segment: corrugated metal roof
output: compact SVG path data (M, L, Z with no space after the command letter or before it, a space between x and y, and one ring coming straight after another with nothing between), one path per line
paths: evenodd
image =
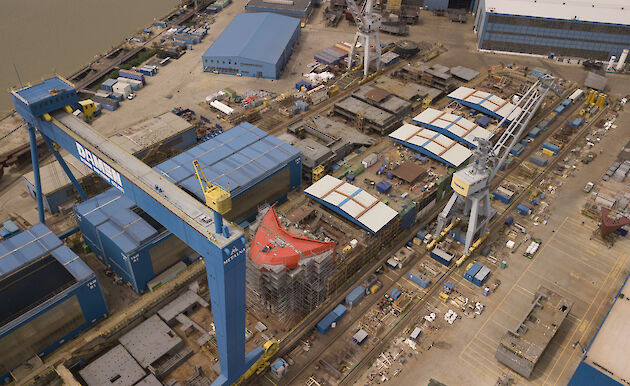
M139 215L131 210L136 206L134 202L121 194L118 190L112 188L86 201L75 206L76 212L120 247L123 252L130 253L137 249L144 243L159 233Z
M242 13L237 15L205 53L203 57L236 57L245 58L265 63L276 64L283 53L295 31L299 26L301 21L297 18L270 13Z
M488 139L492 137L492 133L463 117L431 108L429 108L413 118L414 122L445 135L451 138L470 146L477 147L477 143L476 138Z
M606 23L611 23L625 25L630 25L630 8L627 0L592 0L588 1L580 0L485 0L485 6L486 12L491 13L517 15L556 19L587 21L591 22Z
M4 240L0 242L0 277L11 273L23 266L49 254L62 264L78 281L84 280L94 275L92 270L73 252L66 246L62 242L50 229L43 224L37 224L32 227L15 235L9 239Z
M61 90L68 91L74 87L67 83L58 77L53 77L45 80L36 86L28 86L19 90L15 91L15 93L29 102L28 104L32 104L51 96L50 90Z
M502 119L508 115L508 120L513 119L519 115L520 109L511 103L495 95L486 92L465 87L460 87L449 94L448 93L448 98L474 109L497 118Z
M197 196L200 200L204 200L203 192L195 176L192 161L197 159L207 178L213 183L228 188L234 198L301 156L300 152L288 144L245 122L154 167L156 171L176 184L181 185ZM115 189L110 189L75 206L76 212L110 238L126 253L130 253L157 235L155 228L132 210L136 206L134 202Z
M314 184L304 190L306 194L327 206L336 208L346 217L372 233L376 233L394 218L396 217L397 212L362 189L343 181L329 175L328 174Z
M458 167L472 155L472 151L453 140L437 132L410 124L406 123L398 129L389 135L389 137L402 144L410 148L456 168Z
M204 199L199 183L194 175L193 160L198 160L207 178L213 183L229 189L233 196L238 195L282 168L287 164L300 157L300 152L289 144L259 129L254 125L244 122L233 128L180 154L161 164L157 165L154 169L175 183L180 184L200 198Z

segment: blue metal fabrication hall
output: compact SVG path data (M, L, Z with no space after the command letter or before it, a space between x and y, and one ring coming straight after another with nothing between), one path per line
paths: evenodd
M278 79L291 54L300 34L300 19L272 13L261 12L263 13L246 13L238 14L202 56L203 70L208 72L274 79Z
M60 147L89 167L103 179L130 199L138 206L203 257L207 274L220 366L220 375L214 380L213 385L227 385L235 382L259 359L264 349L258 346L249 352L245 353L245 294L246 242L242 229L229 222L224 222L221 214L199 201L173 182L100 134L87 124L73 115L69 106L78 101L78 95L72 84L56 76L36 85L12 90L11 95L16 111L26 121L25 126L29 133L40 224L45 223L36 135L40 134L53 154L62 166L83 200L87 199L85 193L67 167L56 149ZM302 165L298 156L295 163Z
M0 309L0 383L11 378L10 371L34 356L44 356L88 327L106 316L108 312L99 284L93 271L48 228L41 223L0 242L0 298L2 302Z
M234 208L224 216L228 219L241 222L256 215L259 205L265 202L271 204L286 199L286 194L301 185L301 155L297 149L248 123L242 123L237 126L184 152L158 165L154 169L197 199L203 200L203 193L192 167L192 160L198 160L207 178L213 183L230 189ZM199 256L159 223L116 189L111 189L75 206L74 211L85 241L100 259L113 270L139 294L153 287L152 280L167 271L181 260L187 263Z

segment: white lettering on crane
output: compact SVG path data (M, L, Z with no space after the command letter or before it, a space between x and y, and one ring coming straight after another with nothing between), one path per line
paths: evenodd
M76 145L80 159L83 163L117 189L124 193L124 188L123 188L120 174L109 165L98 157L93 154L77 142Z

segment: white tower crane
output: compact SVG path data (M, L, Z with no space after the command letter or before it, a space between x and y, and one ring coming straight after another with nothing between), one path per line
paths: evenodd
M465 241L464 255L468 255L472 252L471 248L475 235L479 234L481 239L486 233L489 221L494 213L490 203L490 182L503 164L510 151L519 140L550 89L555 93L559 95L556 85L556 79L550 76L545 75L534 84L519 101L514 109L502 119L498 127L502 127L509 117L516 111L517 113L493 147L489 141L477 138L478 147L473 154L471 163L461 170L454 173L451 185L454 192L447 204L438 217L438 222L435 234L436 238L440 235L448 222L468 221L468 226Z
M373 12L373 0L365 0L360 12L354 0L346 0L347 5L351 12L358 29L349 55L348 64L348 69L352 68L357 43L360 41L363 48L363 53L362 57L364 68L364 77L367 77L369 70L369 65L372 60L376 60L376 67L379 71L381 67L381 49L378 35L378 31L381 24L381 16ZM372 43L376 52L369 51Z

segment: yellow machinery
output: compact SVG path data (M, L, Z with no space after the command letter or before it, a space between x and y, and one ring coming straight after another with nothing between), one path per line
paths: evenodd
M222 215L230 211L232 207L231 197L230 192L219 186L211 184L205 176L197 160L193 160L193 165L195 169L195 175L199 182L202 188L206 202L206 205L215 211Z
M490 232L486 232L483 236L473 243L471 247L469 248L468 252L464 254L457 260L456 265L457 267L461 266L466 259L470 256L471 256L474 251L488 238Z
M255 374L261 374L266 368L270 366L270 359L278 352L279 348L279 341L275 339L268 340L263 346L264 351L260 358L233 384L238 385L242 383L248 379Z
M96 111L96 107L94 102L90 99L86 99L88 100L79 101L81 108L84 120L87 122L91 122L94 118L94 115Z
M604 107L606 98L606 94L600 93L596 103L596 107L597 106L601 109Z
M312 169L312 183L314 183L321 179L322 178L324 174L324 170L325 170L323 165L319 165Z
M447 303L448 299L449 299L449 295L444 292L440 292L439 297L439 298L443 303Z
M216 185L211 184L207 179L197 160L193 160L193 165L195 169L195 175L204 193L206 204L209 207L213 210L214 216L215 234L222 234L226 237L229 237L229 232L228 227L223 227L223 215L231 210L232 206L230 191Z
M427 250L431 251L432 250L436 247L437 243L441 241L449 232L451 229L459 224L461 220L462 219L458 218L453 222L451 223L446 227L445 227L438 237L432 240L427 246Z

